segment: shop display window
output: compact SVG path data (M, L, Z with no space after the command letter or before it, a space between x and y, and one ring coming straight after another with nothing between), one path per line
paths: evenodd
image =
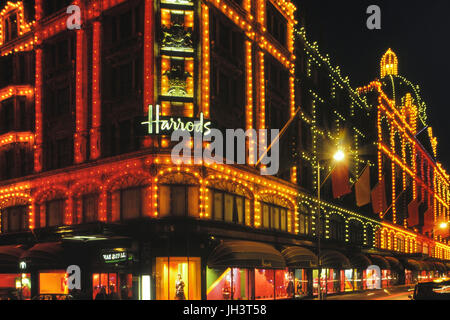
M339 280L337 270L333 269L326 269L327 289L326 293L335 293L339 292L340 288L339 287Z
M55 270L53 271L47 271L39 273L39 294L68 294L69 292L67 284L67 274L65 270Z
M93 281L93 299L98 300L125 300L133 298L132 274L122 273L94 273L92 281Z
M156 257L156 274L155 278L156 284L156 300L201 300L201 266L199 257Z
M287 270L275 270L275 299L289 299L293 297L294 293L294 275L290 272Z
M344 292L353 291L355 290L354 283L354 270L352 269L348 269L346 270L341 270L341 291Z
M366 289L372 290L373 289L380 289L381 287L381 273L378 267L374 268L374 266L372 266L365 270L365 277Z
M308 279L307 274L305 269L296 269L295 272L295 280L294 284L295 288L295 293L296 297L301 296L307 295L308 293Z
M19 298L26 299L31 299L31 289L30 274L0 274L0 300L10 300ZM7 291L1 289L16 289L16 293L7 293Z
M382 288L387 288L391 285L390 284L391 279L390 270L382 270L381 273L382 277L381 278L381 284Z
M221 269L213 269L207 268L207 300L246 300L250 299L251 291L251 282L253 271L248 269L231 268Z
M255 300L265 300L274 299L274 277L275 271L266 269L255 269Z

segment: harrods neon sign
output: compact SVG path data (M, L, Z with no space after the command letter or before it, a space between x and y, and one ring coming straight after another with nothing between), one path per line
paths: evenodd
M160 116L160 106L156 105L155 115L153 115L153 106L150 104L147 121L141 122L141 125L147 126L147 134L151 135L166 134L168 135L177 130L186 131L192 133L200 133L204 135L209 135L211 132L211 121L205 121L203 113L201 111L199 119L184 117L176 117Z

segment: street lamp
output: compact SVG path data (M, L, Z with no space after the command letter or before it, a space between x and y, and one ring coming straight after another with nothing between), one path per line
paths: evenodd
M318 254L317 258L318 262L318 299L323 300L322 292L321 287L321 273L322 269L321 266L320 253L321 239L321 213L320 209L321 197L321 191L320 193L321 188L320 171L320 161L321 160L317 159L317 200L318 198L317 207L317 222L318 220L317 227L317 250ZM341 150L337 150L333 156L334 162L339 162L343 161L345 157L345 153ZM323 182L324 184L327 180L334 168L333 168L328 175Z
M439 226L441 229L445 229L448 228L448 222L441 222Z

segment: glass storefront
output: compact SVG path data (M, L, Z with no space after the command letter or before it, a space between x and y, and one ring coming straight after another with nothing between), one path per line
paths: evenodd
M207 300L248 300L251 296L251 280L253 271L248 269L233 268L219 269L213 269L207 268Z
M340 275L337 269L321 269L321 281L320 285L323 293L331 294L340 292L342 286L339 277ZM318 271L316 268L313 272L313 295L318 295Z
M376 266L370 266L369 268L364 271L365 287L364 289L370 290L379 289L381 288L381 270Z
M357 271L359 270L353 269L349 269L345 270L341 270L341 291L344 292L348 292L360 290L360 284L362 281L361 276L362 276L360 272Z
M201 270L200 257L156 257L156 275L155 279L156 283L156 300L201 300Z
M39 273L39 294L68 294L69 292L67 282L67 274L65 270L54 270L52 271L43 271Z
M392 286L392 282L391 271L389 270L382 270L381 273L381 284L382 288L387 288Z
M286 269L282 270L264 269L243 269L237 268L215 269L207 268L207 300L243 300L251 299L253 289L255 300L263 300L286 299L292 298L295 290L294 273L290 272Z
M93 295L93 299L98 300L125 300L133 298L132 274L116 273L95 273L92 275Z
M303 269L296 269L294 273L295 275L295 281L294 285L295 289L295 297L299 297L308 295L308 281L307 270Z
M0 274L0 300L10 300L19 298L24 299L31 299L31 287L30 274Z

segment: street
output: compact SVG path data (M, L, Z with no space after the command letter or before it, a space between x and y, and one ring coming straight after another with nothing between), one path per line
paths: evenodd
M325 300L410 300L408 297L412 292L414 290L414 286L399 286L401 287L396 287L365 292L350 294L339 295L333 296L328 296Z

